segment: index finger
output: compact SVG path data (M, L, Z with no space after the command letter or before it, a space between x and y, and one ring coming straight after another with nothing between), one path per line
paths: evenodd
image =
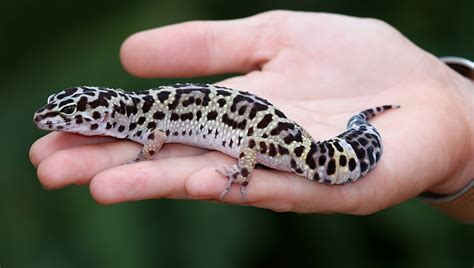
M279 46L278 40L279 30L275 21L275 14L279 12L269 12L246 18L226 21L198 21L182 23L136 33L128 38L121 47L121 57L122 63L126 70L132 74L142 77L184 77L230 73L243 73L258 69L275 55Z

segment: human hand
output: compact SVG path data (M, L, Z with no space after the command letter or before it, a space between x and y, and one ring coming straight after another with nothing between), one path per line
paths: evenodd
M217 84L248 91L267 99L311 133L314 139L319 140L330 138L344 131L348 119L363 109L385 104L400 104L403 108L385 113L371 121L383 137L384 153L378 166L363 179L341 186L331 186L319 184L293 174L271 170L255 170L247 189L248 196L245 204L280 211L313 212L338 212L356 214L371 213L409 199L425 191L450 194L465 185L473 174L472 121L467 119L473 107L468 101L473 96L472 84L451 71L433 56L417 47L391 27L377 20L352 18L344 16L314 13L276 11L264 13L240 20L184 23L138 33L126 40L121 51L122 62L129 72L140 77L189 77L228 73L243 73ZM166 144L155 160L126 165L121 164L139 154L140 146L128 141L119 141L104 137L86 137L64 133L51 133L40 139L31 147L30 159L37 168L40 181L46 188L59 188L71 184L89 184L92 195L99 203L108 204L133 200L156 198L168 198L217 200L227 181L214 169L235 164L236 160L220 153L178 144ZM237 185L223 202L243 203Z

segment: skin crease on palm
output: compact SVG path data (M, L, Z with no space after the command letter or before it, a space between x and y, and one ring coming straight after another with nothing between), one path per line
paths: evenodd
M322 185L293 174L271 170L255 170L247 189L248 199L243 201L236 185L223 201L218 199L227 180L214 170L234 164L236 160L221 153L177 144L168 144L158 153L156 160L124 165L126 161L135 158L141 146L132 142L104 137L87 137L64 133L51 133L34 142L29 156L37 170L40 181L46 189L55 189L74 184L88 184L93 197L100 204L110 204L127 201L158 198L198 199L249 205L281 211L364 214L372 213L410 199L425 191L445 194L455 192L467 184L474 174L472 134L474 130L472 120L474 88L471 82L452 71L432 55L417 47L393 28L381 21L320 13L273 11L238 20L188 22L137 33L126 40L121 48L121 60L126 70L139 77L193 77L227 73L241 73L218 84L254 93L269 100L311 133L316 140L330 139L343 131L350 116L366 108L387 104L400 104L403 108L387 112L371 121L383 137L384 153L378 166L361 180L341 186Z

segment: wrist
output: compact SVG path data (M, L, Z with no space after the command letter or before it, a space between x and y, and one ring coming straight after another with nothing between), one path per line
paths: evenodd
M463 135L468 139L464 143L465 156L452 175L440 182L430 187L426 192L442 195L449 195L460 191L474 179L474 99L474 82L452 70L443 63L447 75L452 85L453 96L464 116L463 118L456 118L452 120L461 120L466 126L467 135ZM453 141L457 143L461 141Z

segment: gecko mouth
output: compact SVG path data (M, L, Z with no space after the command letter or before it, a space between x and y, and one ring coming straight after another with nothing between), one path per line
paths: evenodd
M56 129L60 130L64 128L66 125L70 125L70 122L56 122L48 121L44 122L40 121L36 121L36 117L35 119L35 123L37 126L39 128L43 130L51 130Z

